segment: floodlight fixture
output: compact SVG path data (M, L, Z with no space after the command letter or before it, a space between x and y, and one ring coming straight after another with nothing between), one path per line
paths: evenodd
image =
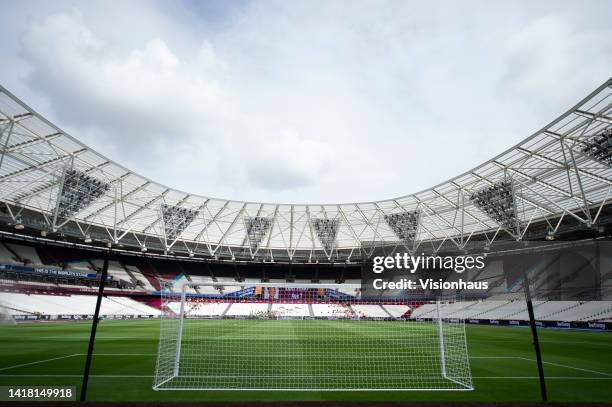
M328 219L330 218L316 218L311 220L312 225L320 242L327 253L331 253L336 243L336 239L339 226L339 218Z
M600 133L594 136L586 143L587 145L581 151L594 159L608 165L612 165L612 127L609 127Z
M272 225L272 218L266 217L256 216L258 217L245 217L244 222L249 243L252 255L256 252L259 247L261 242L267 234L270 229Z
M386 222L396 235L404 242L411 244L416 240L421 217L421 212L417 210L412 211L403 211L386 215L383 216Z
M161 209L162 219L166 240L174 240L180 236L180 235L198 215L199 211L181 207L162 204Z
M104 182L75 169L70 169L65 172L58 199L55 210L58 219L67 219L90 205L110 189L110 184Z
M479 209L504 228L510 231L516 231L518 218L516 212L515 195L512 182L507 180L497 182L492 185L479 190L471 194L469 198Z
M22 221L22 219L20 215L16 215L14 218L13 225L16 230L23 230L25 227Z

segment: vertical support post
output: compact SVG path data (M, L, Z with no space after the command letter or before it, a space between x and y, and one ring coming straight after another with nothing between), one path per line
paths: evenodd
M181 346L182 338L183 324L185 307L186 293L186 282L182 287L181 300L179 321L176 346L175 352L174 377L178 376L180 364Z
M93 319L85 365L80 396L80 401L82 402L86 401L88 382L92 359L93 351L98 323L99 323L99 313L108 271L109 255L107 254L104 259L103 267L100 279L98 292L95 310Z
M438 298L436 301L437 316L438 330L439 343L440 365L441 373L444 378L448 377L446 371L445 354L444 337L442 319L441 317L440 302Z
M524 280L524 285L527 307L529 317L530 327L532 335L533 344L535 352L538 370L541 395L543 402L547 402L547 394L544 373L542 360L534 314L530 290L530 284L528 276L526 274Z

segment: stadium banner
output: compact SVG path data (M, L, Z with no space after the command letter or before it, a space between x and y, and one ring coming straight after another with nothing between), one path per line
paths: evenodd
M600 331L612 331L612 322L598 322L576 321L571 322L565 321L536 321L536 325L540 328L574 329ZM504 326L513 327L520 327L529 328L529 321L524 320L482 319L472 319L465 319L466 324L477 325ZM427 321L432 320L429 318L418 318L419 321Z
M76 271L50 268L42 267L30 267L17 265L7 264L0 264L0 271L7 271L19 273L24 273L48 275L73 278L93 279L93 280L97 279L97 273L88 273ZM108 276L106 281L111 281L113 276Z
M85 321L93 319L93 315L75 314L61 314L57 315L35 314L20 314L11 316L16 322L40 321ZM154 315L101 315L100 319L117 320L129 320L152 319L158 318Z

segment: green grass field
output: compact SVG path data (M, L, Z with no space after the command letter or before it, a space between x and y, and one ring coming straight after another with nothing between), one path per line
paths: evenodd
M503 327L467 326L467 340L475 390L459 392L300 392L224 391L152 391L159 332L159 321L103 321L99 327L88 397L92 401L336 401L474 401L487 402L540 401L536 366L528 329ZM89 322L69 323L35 323L0 327L0 385L72 385L80 387L90 326ZM612 398L612 338L611 333L541 329L540 334L550 400L561 402L609 402ZM355 373L397 371L397 365L373 364L370 360L345 367ZM312 343L301 341L302 345L295 348L295 352L304 352L306 361L297 365L305 372L313 366L306 352L312 352ZM262 351L243 335L236 342L235 353L246 349ZM253 327L280 322L298 323L298 321L241 321L257 323ZM335 340L347 340L347 328L341 328ZM232 337L231 328L222 333L226 339ZM333 325L332 321L308 321L319 322ZM322 364L317 364L314 369L324 369ZM325 332L334 332L327 325ZM329 360L327 367L334 367Z

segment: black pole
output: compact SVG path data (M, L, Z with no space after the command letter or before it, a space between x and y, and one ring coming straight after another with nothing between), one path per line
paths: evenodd
M547 393L542 360L538 337L533 308L529 284L529 279L526 275L524 281L524 285L527 307L532 337L536 358L539 376L540 389L541 393L542 401L547 403Z
M85 402L86 398L90 369L98 322L99 322L99 315L108 269L108 255L105 255L104 262L100 279L96 305L92 324L84 372L80 396L80 402Z

